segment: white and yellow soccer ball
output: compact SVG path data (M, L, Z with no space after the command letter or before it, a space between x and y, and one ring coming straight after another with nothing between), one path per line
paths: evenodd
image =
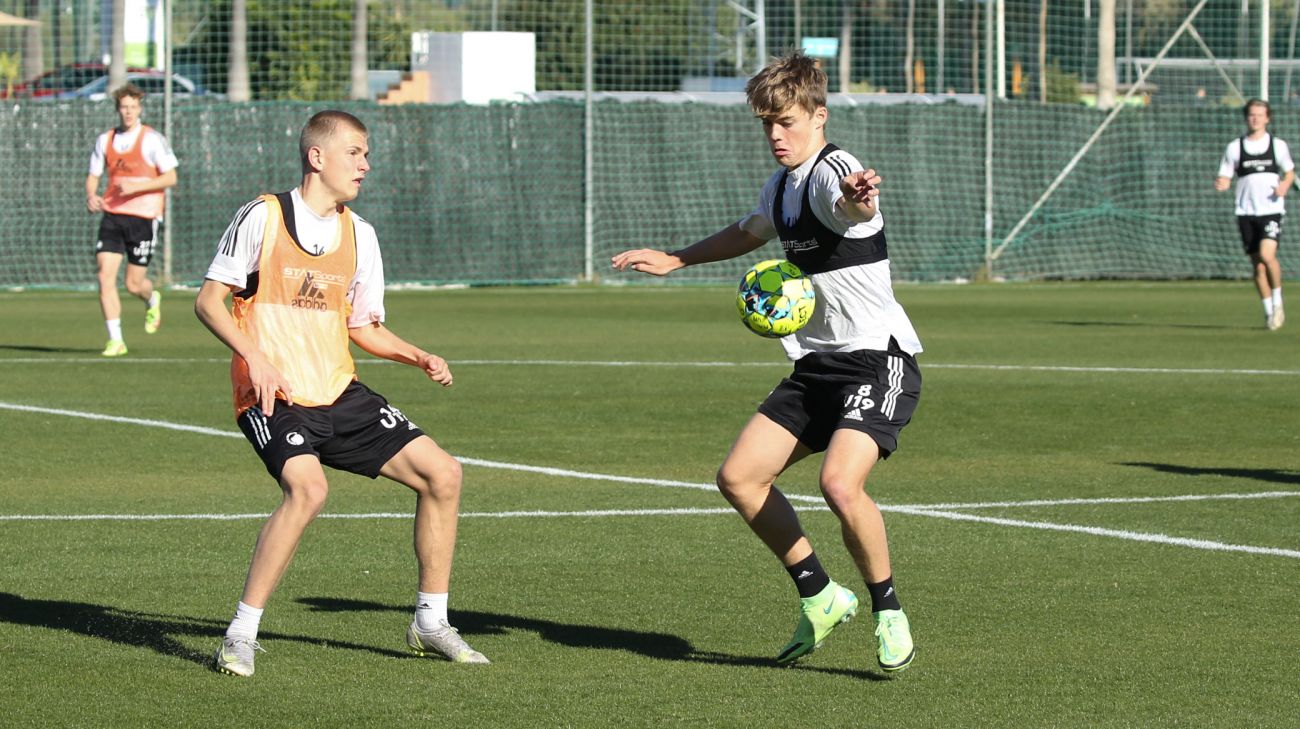
M779 338L794 333L808 323L815 309L815 292L811 280L794 264L785 260L773 259L757 263L744 274L739 287L736 302L743 323L752 331L764 337Z

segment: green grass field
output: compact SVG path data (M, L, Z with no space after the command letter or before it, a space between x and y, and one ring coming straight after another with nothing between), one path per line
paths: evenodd
M245 681L211 672L208 659L233 612L260 522L280 496L232 422L225 350L191 315L192 293L168 292L162 332L146 338L135 300L126 302L129 357L102 361L103 331L93 293L0 293L6 324L0 336L0 658L0 724L18 727L371 727L842 726L923 727L1288 727L1296 725L1300 524L1300 321L1271 333L1247 282L899 286L899 293L925 343L923 398L897 454L877 469L868 488L886 511L897 583L919 647L913 667L889 681L876 670L870 619L864 612L795 669L771 664L795 624L797 598L784 572L708 484L735 434L787 368L777 345L744 332L725 288L511 288L390 293L388 325L451 361L457 384L444 392L411 369L359 357L359 374L466 464L461 529L451 596L452 621L494 664L469 667L407 656L402 638L415 592L409 493L399 485L334 473L327 517L315 522L263 620L257 676ZM864 594L829 513L818 508L814 458L779 482L805 508L803 523L831 574Z

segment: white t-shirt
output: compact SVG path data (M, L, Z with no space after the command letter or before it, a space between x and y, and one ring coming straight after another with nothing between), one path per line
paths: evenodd
M922 351L921 343L907 315L893 295L890 263L888 259L874 263L858 265L810 275L817 295L816 309L809 323L796 333L780 339L789 358L796 360L811 352L835 352L868 349L886 351L891 335L904 351L914 355ZM876 197L877 213L869 222L855 223L845 217L837 207L841 194L839 183L843 176L864 169L859 161L845 150L835 150L815 166L816 154L798 168L790 170L783 195L783 214L786 222L793 223L801 213L804 186L810 183L809 202L818 220L830 230L844 237L867 238L881 231L885 225L880 210L880 198ZM773 210L776 189L784 169L775 172L763 186L757 207L740 222L740 227L756 237L768 240L778 237Z
M1280 181L1279 174L1260 172L1237 178L1235 186L1235 215L1259 216L1285 213L1284 199L1273 194ZM1274 158L1282 173L1293 170L1295 166L1286 142L1271 135L1267 135L1257 140L1245 140L1246 153L1253 155L1263 154L1266 150L1271 136L1274 146ZM1220 164L1218 177L1233 178L1241 156L1240 139L1235 139L1228 144Z
M258 270L269 206L258 198L242 207L220 240L217 252L206 275L208 279L240 288L247 287L248 275ZM347 296L352 308L347 324L350 329L385 321L383 266L376 233L369 223L353 212L357 258L357 270L349 284ZM303 202L299 189L295 188L291 193L298 243L303 250L312 255L320 255L339 238L340 215L319 216Z
M165 173L178 167L178 160L164 136L152 128L141 143L141 153L145 160L161 173ZM110 132L106 131L97 137L90 160L89 175L102 178L105 170L108 140ZM137 124L135 128L127 132L115 134L113 138L113 149L119 153L126 153L135 144L145 125Z

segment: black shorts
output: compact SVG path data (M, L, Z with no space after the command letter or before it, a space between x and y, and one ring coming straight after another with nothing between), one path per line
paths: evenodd
M1236 216L1244 250L1247 255L1255 255L1259 253L1261 240L1270 239L1280 244L1280 240L1284 215L1279 214L1260 216Z
M159 221L114 213L105 213L101 221L95 253L111 253L126 254L129 264L147 266L152 257L158 236Z
M277 403L272 416L266 417L258 405L247 409L238 418L239 427L264 463L270 475L278 481L285 462L292 457L305 454L316 455L323 465L372 478L378 477L381 468L409 443L425 433L382 397L361 383L353 381L332 405L315 407Z
M851 352L811 353L796 361L793 373L779 384L757 410L786 429L813 452L821 452L827 448L835 430L846 428L867 433L879 446L882 458L887 458L897 447L898 434L910 420L920 398L921 376L915 358L901 351L860 350Z

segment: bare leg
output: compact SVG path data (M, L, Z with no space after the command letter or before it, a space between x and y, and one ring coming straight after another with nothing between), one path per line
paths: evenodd
M742 517L750 528L786 566L791 566L812 554L812 547L803 532L796 513L782 493L773 485L776 477L792 464L807 456L811 452L786 430L762 414L756 414L743 429L717 474L717 484L722 494Z
M147 267L128 263L125 278L125 284L127 291L148 304L153 292L153 284L147 276Z
M323 469L318 459L312 455L300 455L289 459L283 469L280 482L284 499L264 524L255 547L241 601L250 606L260 608L264 607L277 586L293 556L306 528L324 506L328 493L328 486Z
M1279 262L1277 258L1277 241L1270 239L1261 240L1258 258L1263 267L1263 280L1261 285L1259 274L1257 272L1257 286L1267 286L1267 289L1261 288L1261 296L1271 296L1271 289L1280 288L1282 284L1282 276Z
M868 475L879 458L879 448L873 439L865 433L846 429L836 430L827 451L821 472L820 485L828 504L841 522L843 540L864 580L869 583L878 583L891 576L889 552L883 519L877 506L864 489Z
M119 253L98 253L96 257L97 267L97 275L101 308L105 321L120 319L120 301L117 288L117 276L124 256Z
M417 500L414 524L414 547L419 569L419 592L448 593L456 538L459 501L462 479L461 464L426 436L410 442L382 468L381 474L416 491Z

